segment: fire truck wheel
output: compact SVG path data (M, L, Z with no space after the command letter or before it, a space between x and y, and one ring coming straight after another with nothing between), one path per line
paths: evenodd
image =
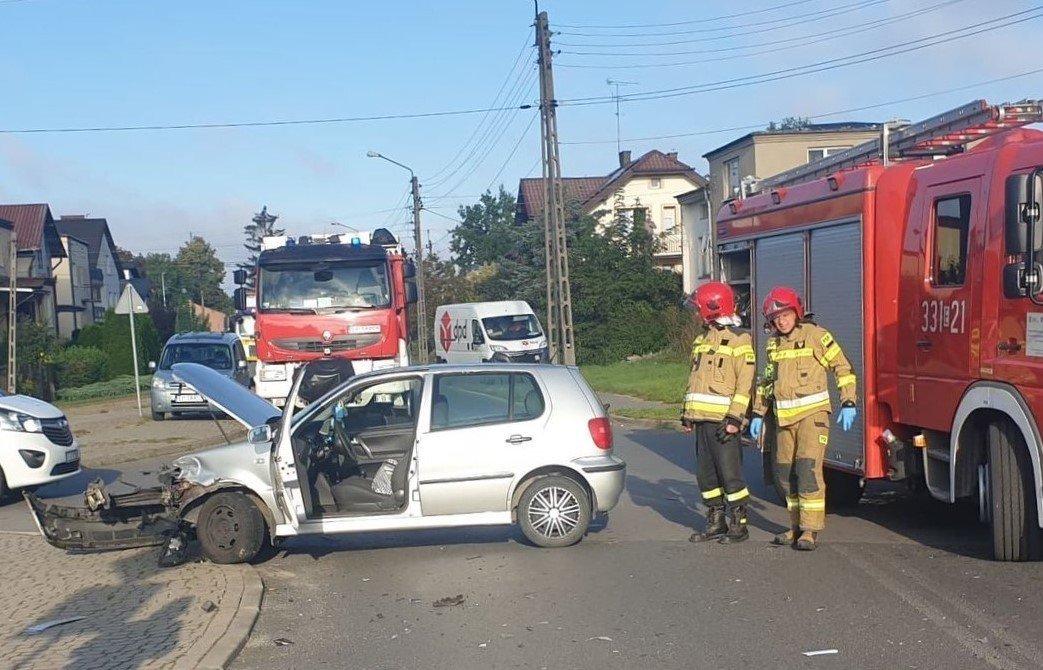
M204 556L214 563L225 564L249 562L258 554L264 541L266 530L265 521L260 511L249 497L239 492L221 492L208 497L201 507L196 525L196 532Z
M863 494L863 484L861 478L857 475L824 467L823 474L826 486L827 509L849 507L857 505Z
M1019 430L1010 421L1000 421L989 426L989 493L991 508L994 559L1002 561L1023 561L1041 558L1043 546L1043 535L1038 525L1038 517L1032 483L1033 471L1028 452Z

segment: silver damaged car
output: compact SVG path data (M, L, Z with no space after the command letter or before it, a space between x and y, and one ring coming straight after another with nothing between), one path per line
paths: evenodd
M127 494L111 495L100 481L90 484L83 508L54 505L27 493L28 504L47 542L64 549L98 549L162 544L167 563L175 563L194 534L205 556L218 564L250 561L267 544L298 535L517 524L527 539L539 547L571 546L584 536L594 515L614 508L624 488L626 463L613 453L612 431L603 406L575 367L515 364L397 368L355 376L302 409L296 406L303 376L297 378L283 412L230 379L202 365L187 363L172 366L176 376L250 429L247 441L183 456L160 474L160 486Z

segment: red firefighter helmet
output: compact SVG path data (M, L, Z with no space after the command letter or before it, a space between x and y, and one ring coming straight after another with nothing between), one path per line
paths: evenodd
M735 314L735 298L734 293L730 286L721 282L713 281L701 285L690 298L690 302L698 308L700 316L704 321L711 321L717 318L730 316Z
M781 286L775 286L764 300L762 310L765 318L769 323L776 316L787 310L791 309L795 311L798 320L804 318L804 310L801 298L798 292L792 288Z

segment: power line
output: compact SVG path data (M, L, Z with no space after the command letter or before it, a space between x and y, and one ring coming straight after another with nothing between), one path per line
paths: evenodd
M880 103L817 114L806 117L810 120L825 118L886 107L893 105L925 99L967 90L979 88L983 86L1008 81L1036 74L1043 74L1043 67L1028 71L1003 77L986 80L966 85L888 101ZM683 138L753 130L760 130L767 127L767 121L762 123L707 130L656 136L632 138L626 138L624 142L636 142ZM561 144L578 145L615 144L615 139L595 140L565 142Z
M729 89L771 82L870 62L950 42L1040 18L1041 14L1019 18L1013 18L1043 10L1043 4L1030 9L922 38L881 48L827 60L765 73L701 84L642 92L620 96L623 101L655 100ZM614 101L614 97L592 96L583 98L559 100L559 105L580 106L603 104ZM982 26L1007 21L1008 22L986 28ZM954 34L969 31L975 28L981 28L961 35Z
M516 68L527 50L532 48L531 40L533 33L531 28L526 37L521 49L494 97L491 103L492 108L497 105L501 95L514 74ZM425 181L430 181L439 177L460 157L477 135L488 116L490 112L486 112L479 121L474 130L450 161L437 172L427 177ZM524 70L517 75L520 76Z
M507 157L502 164L499 169L484 190L485 192L489 192L519 148L522 143L527 136L538 117L534 115L514 145Z
M586 69L641 69L695 65L755 56L808 46L873 30L942 9L966 0L946 0L934 5L891 17L800 36L776 40L759 42L754 45L735 46L706 49L651 53L631 53L575 52L563 51L562 54L584 56L609 56L617 58L638 57L659 57L683 55L717 54L755 49L761 50L720 57L662 63L622 64L562 64L562 67ZM775 45L791 45L777 48L761 48Z
M733 30L737 28L760 27L760 29L697 39L646 44L629 44L610 43L576 44L557 41L558 46L630 47L645 46L657 46L723 39L778 30L786 28L836 17L888 2L890 0L859 0L858 2L800 15L789 16L769 21L758 20L754 22L729 26L657 33L605 33L601 34L558 32L562 35L597 37L610 37L623 38L702 34Z
M669 27L699 23L705 23L742 17L754 14L761 14L798 5L805 4L812 0L795 0L759 10L752 10L738 13L672 23L644 24L609 25L581 25L557 24L558 27L580 29L617 29L651 27Z
M316 119L305 119L266 121L242 122L198 123L114 126L38 128L0 129L0 134L84 133L99 132L164 131L173 130L289 126L332 124L458 116L478 114L494 111L529 109L533 106L527 104L516 107L505 107L394 114Z

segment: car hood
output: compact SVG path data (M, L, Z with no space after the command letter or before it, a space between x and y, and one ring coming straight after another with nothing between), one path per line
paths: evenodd
M46 419L61 418L63 415L62 411L53 405L44 401L28 396L18 394L12 395L0 396L0 410L17 412L41 419Z
M171 367L175 376L183 382L191 386L215 405L248 428L262 425L275 418L281 417L282 412L270 403L262 399L234 380L208 367L195 363L177 363Z

